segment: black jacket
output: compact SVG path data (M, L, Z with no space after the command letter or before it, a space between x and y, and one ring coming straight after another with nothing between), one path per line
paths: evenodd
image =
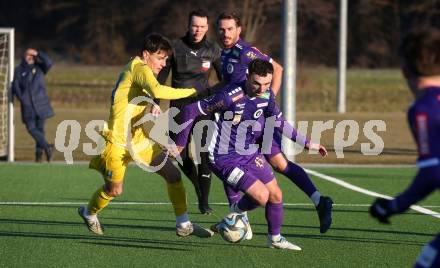
M25 123L36 115L45 119L55 115L49 101L46 91L44 79L44 75L48 72L52 65L52 62L48 56L44 53L39 51L34 64L30 65L23 59L19 66L15 67L14 78L12 88L13 95L17 97L21 103L21 109L22 119Z
M221 48L215 43L210 42L206 39L206 35L200 43L192 43L188 34L180 39L173 40L172 45L173 54L169 59L166 67L164 67L157 77L160 84L164 84L165 83L169 73L172 69L172 87L186 88L193 87L197 82L207 88L208 86L209 70L213 67L220 81L222 78L221 57ZM207 91L205 95L209 95L211 93Z

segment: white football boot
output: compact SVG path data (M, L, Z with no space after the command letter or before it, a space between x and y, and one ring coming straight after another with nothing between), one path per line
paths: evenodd
M88 229L93 233L98 235L102 235L104 234L102 228L98 219L96 215L90 216L92 215L87 215L87 208L86 206L82 206L78 208L78 213L84 221L87 226Z
M267 243L270 248L283 249L299 251L302 250L300 247L288 241L282 235L277 241L273 241L270 235L269 235Z
M213 236L214 232L210 230L204 228L194 223L190 223L190 224L184 227L182 227L176 226L176 235L181 237L185 237L191 235L193 235L202 238L208 238Z
M247 231L246 235L245 240L251 240L253 238L253 234L250 223L249 224L249 220L248 217L247 212L245 212L243 213L245 222L247 227Z

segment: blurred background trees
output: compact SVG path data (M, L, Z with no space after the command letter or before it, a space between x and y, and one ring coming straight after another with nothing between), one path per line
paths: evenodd
M187 26L187 14L193 9L204 8L209 12L211 25L209 36L213 41L216 37L215 30L215 19L220 12L226 10L234 10L241 14L243 22L243 38L274 57L279 59L281 47L281 30L282 24L281 0L246 0L242 1L226 0L222 1L210 0L199 1L191 0L184 1L172 0L132 0L128 1L118 0L101 1L95 0L42 0L38 1L26 0L18 0L14 1L0 0L0 27L14 27L16 31L16 53L17 57L29 45L51 52L59 60L97 65L106 64L122 65L133 55L137 53L143 36L150 32L159 32L171 38L177 38L184 34ZM402 33L415 25L428 24L438 24L440 8L437 0L422 1L396 0L349 0L348 33L348 64L352 67L392 67L398 65L397 47ZM339 0L298 0L298 59L301 64L314 65L335 66L337 61L338 20Z

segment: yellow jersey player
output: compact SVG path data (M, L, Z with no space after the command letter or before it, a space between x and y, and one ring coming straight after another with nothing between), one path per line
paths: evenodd
M156 79L157 75L166 64L166 60L171 51L170 43L159 34L150 34L145 38L140 55L132 59L124 68L112 93L112 102L109 120L108 129L102 132L107 144L102 153L90 160L90 168L95 169L102 174L105 184L94 192L87 206L79 207L78 212L91 232L102 236L103 231L97 217L98 213L108 205L110 201L122 193L124 176L127 165L133 159L151 166L162 166L157 173L165 179L169 198L173 206L176 217L176 235L181 236L187 236L192 234L201 237L209 237L214 234L210 231L190 222L187 212L186 192L181 179L180 173L163 152L160 146L149 138L149 134L143 127L135 124L151 107L149 101L135 102L137 97L164 99L177 99L196 95L198 90L194 88L178 89L160 85ZM134 156L132 148L142 147L142 151L137 150Z

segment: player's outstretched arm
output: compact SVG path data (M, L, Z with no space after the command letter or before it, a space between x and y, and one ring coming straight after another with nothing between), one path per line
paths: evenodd
M133 83L143 88L144 92L148 94L151 98L172 100L184 98L197 95L197 92L201 92L205 90L201 85L197 85L193 88L173 88L168 86L162 85L158 82L152 71L146 65L142 65L137 67L133 70Z
M272 60L272 64L274 69L273 78L271 85L272 90L275 95L277 95L279 92L281 87L282 81L283 71L283 67L278 63L274 60Z
M210 115L216 112L221 111L226 107L227 107L230 100L224 92L220 92L216 94L208 97L195 103L193 103L184 107L182 112L183 114L183 118L182 122L192 122L178 134L177 133L176 140L176 147L184 147L187 143L192 127L194 123L194 119L201 115Z

